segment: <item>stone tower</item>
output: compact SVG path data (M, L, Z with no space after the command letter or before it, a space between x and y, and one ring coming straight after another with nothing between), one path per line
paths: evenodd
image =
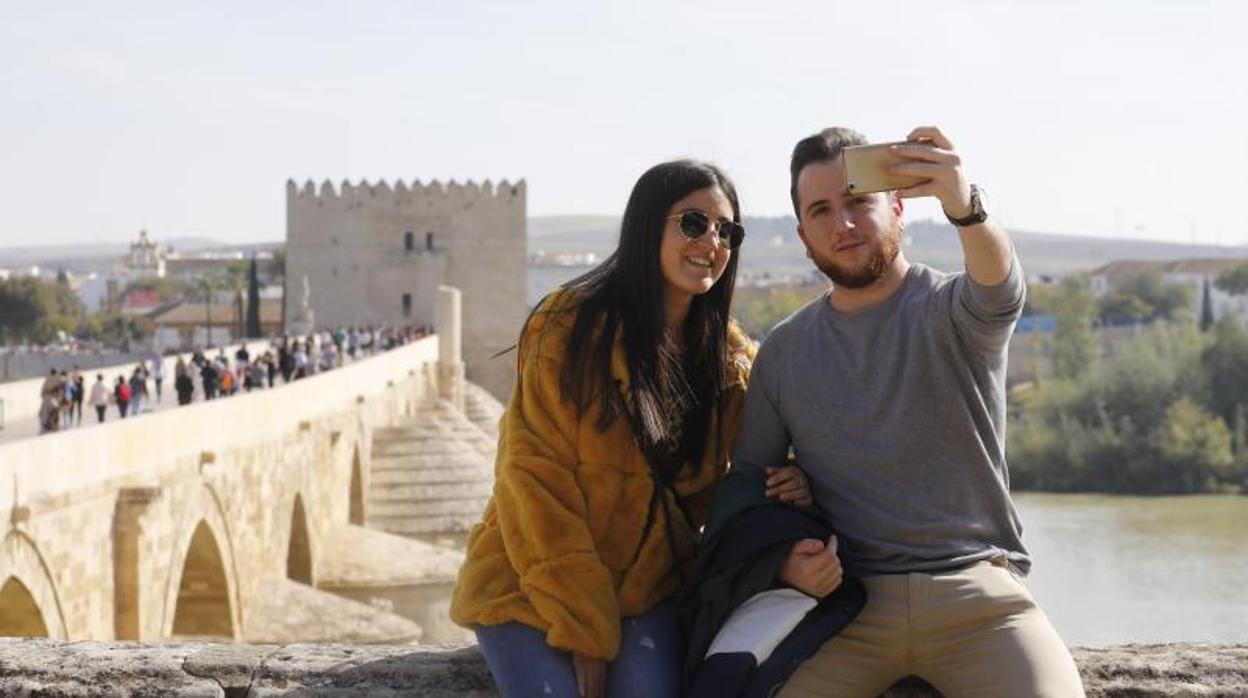
M506 401L514 383L514 353L491 357L514 344L527 311L526 183L475 184L402 182L353 185L344 181L338 190L327 180L318 188L309 180L301 189L294 181L287 182L286 287L286 323L291 323L300 306L288 300L301 298L303 277L309 279L311 307L319 327L378 325L434 325L437 288L445 284L462 290L462 351L468 379Z

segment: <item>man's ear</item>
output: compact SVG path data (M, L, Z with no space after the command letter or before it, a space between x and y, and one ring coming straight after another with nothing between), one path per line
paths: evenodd
M799 220L796 227L797 232L805 247L806 247L808 256L809 256L810 246L809 242L806 235L803 227Z
M891 195L894 212L897 217L901 218L904 212L904 200L896 192L892 192Z

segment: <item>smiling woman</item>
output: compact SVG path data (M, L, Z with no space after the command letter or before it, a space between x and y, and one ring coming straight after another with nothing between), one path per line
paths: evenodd
M736 434L753 347L728 317L743 232L735 189L722 171L706 163L684 160L659 164L643 174L634 187L623 216L618 248L604 263L545 298L526 322L519 343L519 380L501 424L495 490L482 522L472 532L452 603L452 619L473 629L504 696L679 695L684 650L672 600L693 559L697 532L704 523L711 490L726 470L728 449Z

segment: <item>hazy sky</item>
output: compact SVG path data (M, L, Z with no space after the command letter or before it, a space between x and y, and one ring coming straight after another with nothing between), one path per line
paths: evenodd
M527 179L529 214L619 213L635 178L650 164L679 155L712 159L735 177L747 215L788 213L787 156L796 139L825 125L854 125L876 140L899 138L916 125L935 123L950 134L1008 226L1022 229L1248 245L1243 203L1248 184L1247 2L1222 2L785 2L526 2L340 1L332 3L178 2L5 2L0 17L0 246L130 240L143 225L156 237L202 235L230 242L283 239L286 179ZM911 216L930 217L933 205L914 204Z

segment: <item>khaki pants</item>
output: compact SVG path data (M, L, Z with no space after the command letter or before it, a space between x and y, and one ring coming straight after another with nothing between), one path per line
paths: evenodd
M863 579L869 596L860 616L799 667L779 695L783 698L856 696L873 698L908 674L922 677L947 698L978 696L996 698L1055 697L1084 696L1080 676L1068 650L1022 581L1006 568L1002 559L982 562L950 573L882 575Z

